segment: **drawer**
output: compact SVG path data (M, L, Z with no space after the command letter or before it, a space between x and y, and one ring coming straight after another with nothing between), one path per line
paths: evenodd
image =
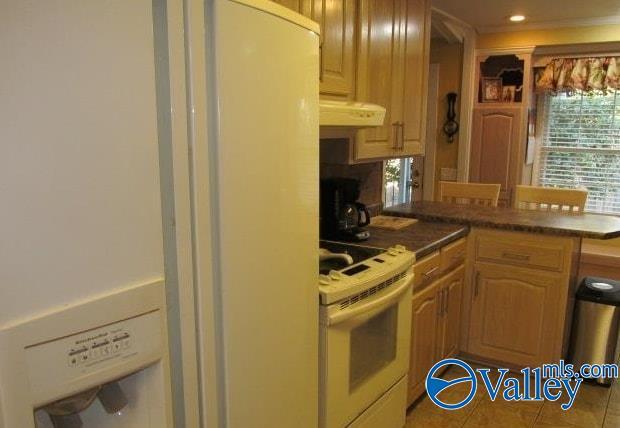
M437 251L417 261L413 268L414 270L413 292L419 290L436 278L437 278L440 272L440 255L439 251Z
M443 272L447 272L451 268L465 262L467 249L467 242L466 238L462 238L448 245L441 249L440 258L440 270Z
M476 241L475 252L477 261L485 261L526 267L535 269L562 272L564 268L566 252L570 250L562 243L552 240L538 240L529 238L525 236L515 236L508 240L506 236L479 235Z

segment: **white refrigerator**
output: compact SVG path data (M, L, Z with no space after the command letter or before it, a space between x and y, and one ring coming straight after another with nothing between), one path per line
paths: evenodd
M274 3L262 0L215 0L212 18L212 50L209 58L212 96L210 126L213 133L214 183L212 197L214 212L215 251L218 269L216 283L220 310L223 382L222 394L225 398L225 419L228 427L316 427L318 408L318 240L319 126L318 122L319 30L317 24Z
M154 29L155 3L149 0L90 2L59 0L41 2L30 0L7 0L0 7L0 56L4 65L0 82L0 319L0 428L51 426L53 413L48 404L119 379L129 404L115 415L108 415L97 398L79 412L85 426L97 428L139 426L172 427L171 393L168 373L162 199L160 180L160 110L165 110L157 96L156 52L162 50ZM132 370L150 367L126 378Z

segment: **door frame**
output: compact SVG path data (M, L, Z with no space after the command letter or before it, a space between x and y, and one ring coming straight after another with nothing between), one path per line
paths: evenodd
M469 170L473 108L476 93L475 70L475 63L476 33L475 29L468 24L452 15L434 7L432 8L433 18L441 21L454 39L463 43L463 56L460 100L459 139L457 170L457 181L462 182L469 182Z
M425 146L424 167L422 184L423 188L423 200L430 201L434 200L435 176L435 161L437 138L437 117L438 105L439 87L440 65L436 63L429 64L428 82L427 105L426 144Z

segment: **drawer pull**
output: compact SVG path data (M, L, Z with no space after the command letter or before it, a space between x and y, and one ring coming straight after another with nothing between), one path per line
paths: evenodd
M529 261L530 257L530 255L507 252L503 252L502 255L503 258L507 259L523 261Z
M459 252L451 256L452 260L460 259L464 257L465 254L463 252Z
M422 275L427 278L433 275L439 268L439 266L436 266L434 267L428 271L427 272L423 272Z
M474 284L474 298L478 298L477 297L479 293L479 286L480 272L476 272Z

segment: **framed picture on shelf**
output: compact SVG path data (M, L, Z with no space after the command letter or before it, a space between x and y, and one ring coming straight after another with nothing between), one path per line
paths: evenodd
M506 86L502 86L502 100L500 101L507 103L511 103L515 101L516 87L515 85L510 85Z
M502 98L502 78L490 78L484 77L481 79L482 91L482 102L501 102Z

